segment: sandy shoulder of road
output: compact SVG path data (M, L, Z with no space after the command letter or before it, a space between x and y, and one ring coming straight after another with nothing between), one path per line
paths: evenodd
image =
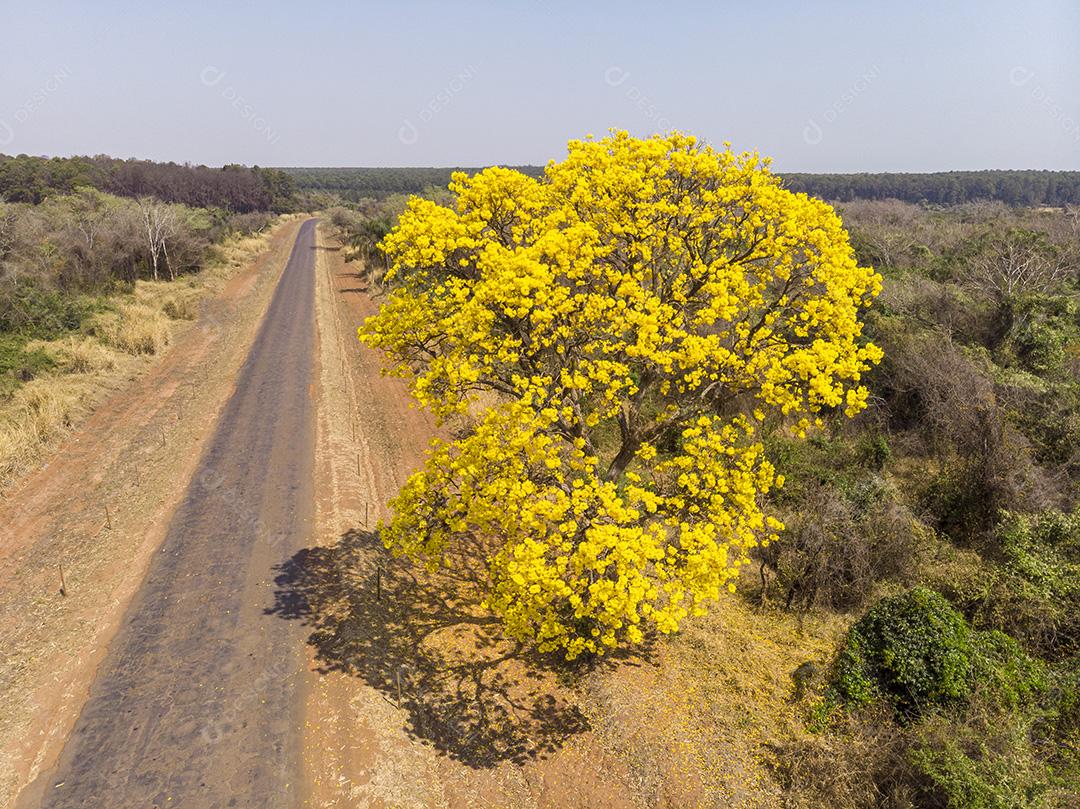
M289 255L300 223L294 219L279 226L262 252L204 304L201 314L157 361L106 400L47 457L46 462L9 489L0 506L0 768L0 805L10 805L15 795L58 755L85 699L97 667L164 534L245 359ZM62 564L66 595L59 593Z

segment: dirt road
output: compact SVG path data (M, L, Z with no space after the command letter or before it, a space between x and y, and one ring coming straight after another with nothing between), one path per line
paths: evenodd
M21 798L18 807L294 806L300 799L303 685L307 664L298 628L265 613L273 601L273 569L305 545L311 529L314 433L314 220L301 226L293 251L250 353L189 488L98 672L88 699L55 767L43 773Z

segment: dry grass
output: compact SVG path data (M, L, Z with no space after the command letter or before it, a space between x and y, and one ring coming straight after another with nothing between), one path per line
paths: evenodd
M172 320L195 320L199 313L199 305L205 293L205 286L199 275L191 275L169 282L156 282L138 281L134 293L135 300L142 305L159 310Z
M138 303L120 303L115 310L95 316L90 327L91 334L99 338L104 344L133 355L146 354L157 354L169 344L172 338L172 330L167 316L162 310Z
M85 413L84 398L87 392L84 384L72 383L64 377L47 377L33 380L19 389L5 405L0 416L0 482L8 479L36 458L41 448L72 425L75 419Z
M59 340L49 341L36 340L28 344L28 350L43 350L50 356L62 373L83 374L114 370L118 365L116 352L92 337L84 335L70 335Z
M910 809L916 800L911 769L906 754L908 743L904 730L885 712L857 717L842 717L837 720L841 724L828 733L806 735L794 740L784 750L777 769L785 790L783 806L793 809L814 809L825 806L835 809L860 809L871 806L886 809Z
M27 382L6 400L0 402L0 489L6 486L45 453L46 448L92 410L94 405L114 388L118 375L133 372L139 358L159 354L172 342L177 322L197 319L202 298L223 288L227 281L267 247L275 226L256 236L237 238L215 248L203 271L171 281L138 282L133 292L110 301L111 309L92 318L85 334L71 335L56 341L36 341L30 345L46 351L56 363L55 372ZM277 227L299 216L279 217Z
M810 737L803 722L804 705L796 697L793 673L802 663L813 662L822 673L848 621L835 615L807 616L803 619L776 610L757 610L739 596L726 596L706 615L689 621L679 635L657 645L653 665L623 667L609 673L598 672L590 681L592 727L599 728L605 745L630 767L643 804L656 806L769 807L782 805L784 790L777 774L777 762L790 747Z

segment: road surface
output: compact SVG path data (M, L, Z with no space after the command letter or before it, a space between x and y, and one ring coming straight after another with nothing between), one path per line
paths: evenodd
M303 224L264 320L196 474L98 672L85 705L55 767L43 773L19 800L18 807L108 807L112 809L163 807L287 807L299 805L305 659L302 628L264 613L273 602L273 568L308 543L313 509L314 404L312 394L315 343L314 288L315 220Z

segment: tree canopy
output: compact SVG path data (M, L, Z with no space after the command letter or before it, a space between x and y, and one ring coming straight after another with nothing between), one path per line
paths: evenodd
M620 131L600 140L570 141L566 160L549 165L540 179L500 167L452 177L453 208L414 198L382 245L393 265L387 278L397 285L380 311L360 328L360 339L387 352L392 372L407 378L417 399L441 418L468 413L470 426L457 439L436 441L423 468L411 477L393 503L394 519L382 531L386 545L433 566L460 545L479 540L491 560L486 605L504 621L509 634L572 658L639 641L650 627L666 634L733 584L752 547L774 538L781 524L765 513L763 497L781 483L758 437L763 420L778 417L802 434L824 408L860 412L868 397L859 377L882 356L862 336L861 310L880 292L880 276L857 264L841 221L827 203L788 191L756 154L717 150L679 133L640 140Z

